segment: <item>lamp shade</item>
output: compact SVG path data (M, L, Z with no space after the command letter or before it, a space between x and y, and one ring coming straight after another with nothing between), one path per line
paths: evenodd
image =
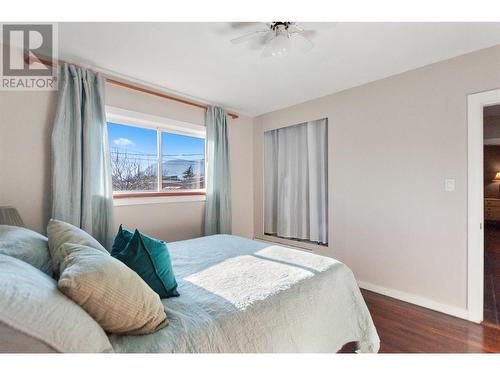
M500 181L500 172L497 172L495 175L495 176L493 180L494 181Z
M25 226L16 208L9 206L0 206L0 225L8 225L24 227Z
M271 48L271 55L277 57L283 57L288 55L290 51L290 40L288 36L283 32L277 32L275 38L271 40L270 44Z

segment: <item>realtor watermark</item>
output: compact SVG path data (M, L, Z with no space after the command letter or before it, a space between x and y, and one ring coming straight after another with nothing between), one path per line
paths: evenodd
M1 35L0 82L0 90L23 90L36 91L57 90L57 67L53 62L57 61L57 25L46 23L37 24L25 23L9 23L7 24L0 24Z

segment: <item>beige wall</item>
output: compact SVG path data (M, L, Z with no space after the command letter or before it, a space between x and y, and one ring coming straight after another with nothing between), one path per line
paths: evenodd
M45 232L45 226L50 214L50 135L56 103L56 92L14 92L0 91L0 205L12 205L18 208L27 226L40 232ZM202 234L204 202L179 202L115 207L116 224L122 223L131 228L138 228L156 237L170 241L196 237ZM237 235L253 237L253 208L252 181L252 119L243 116L236 120L230 120L229 133L233 194L233 232ZM107 85L106 101L108 105L197 124L204 124L204 112L199 109L115 86Z
M425 67L261 116L255 120L254 146L255 164L255 224L256 236L262 235L262 147L263 131L325 117L329 118L329 190L330 204L329 248L321 251L341 260L350 266L361 283L395 295L422 302L430 306L438 304L461 310L466 308L467 212L467 145L466 94L500 87L500 45ZM456 192L444 192L444 178L456 178Z
M50 197L50 142L51 124L55 110L56 92L24 92L0 91L0 205L12 205L18 209L25 223L28 227L40 232L45 232L45 224L48 220L51 202Z

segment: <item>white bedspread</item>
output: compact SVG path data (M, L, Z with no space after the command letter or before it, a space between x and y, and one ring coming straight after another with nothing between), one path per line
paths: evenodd
M351 271L346 265L331 258L319 256L306 252L227 235L218 235L168 244L181 296L163 300L170 324L156 333L143 336L127 336L109 335L115 352L337 352L346 342L357 341L359 352L378 352L379 339L367 308Z

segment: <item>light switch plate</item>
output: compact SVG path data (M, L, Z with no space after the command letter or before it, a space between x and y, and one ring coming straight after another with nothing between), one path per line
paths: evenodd
M445 179L445 191L449 192L454 191L455 191L455 179Z

